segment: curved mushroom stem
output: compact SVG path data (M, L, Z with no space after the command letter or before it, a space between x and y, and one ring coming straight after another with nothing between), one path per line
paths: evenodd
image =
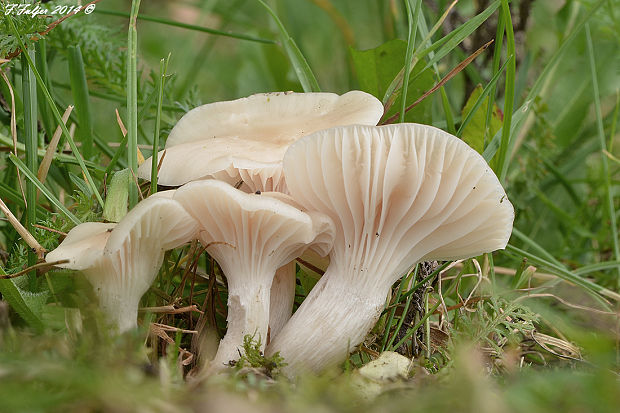
M264 350L268 337L270 293L270 285L272 277L268 277L270 283L239 283L229 282L229 286L227 326L227 332L220 342L217 352L209 367L210 371L215 372L227 366L230 361L238 360L243 351L243 344L245 335L253 335L254 339L261 342L261 350Z
M296 275L296 261L292 261L279 268L276 272L271 288L271 293L269 315L269 333L270 339L273 339L282 329L288 320L291 318L295 295Z
M332 264L282 330L267 347L266 353L269 357L278 351L287 364L282 371L291 378L304 370L318 372L345 359L355 346L361 342L380 316L384 306L389 287L369 288L362 283L348 282L338 275Z

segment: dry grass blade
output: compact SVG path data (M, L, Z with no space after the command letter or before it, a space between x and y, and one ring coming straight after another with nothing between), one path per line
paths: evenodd
M0 210L4 213L7 218L9 222L27 244L27 245L33 249L36 254L38 258L43 258L46 251L38 242L32 235L21 223L13 214L1 198L0 200Z
M405 109L405 113L411 110L429 96L439 89L452 78L466 67L477 57L489 47L494 41L494 39L492 39L467 58L460 63L454 68L432 88L426 92L419 98ZM382 124L389 124L394 122L400 117L400 111L381 123Z
M41 183L45 183L46 178L58 145L62 132L61 126L58 126L55 131L44 156L39 167L37 175L38 178ZM67 124L66 123L74 107L73 105L69 105L65 111L62 116L63 123Z

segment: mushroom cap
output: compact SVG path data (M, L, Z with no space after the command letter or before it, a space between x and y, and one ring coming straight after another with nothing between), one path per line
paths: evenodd
M285 187L281 171L281 161L288 146L301 137L319 130L339 125L361 124L376 125L383 113L383 105L374 97L362 91L351 91L341 96L331 93L276 93L258 94L232 101L218 102L197 107L182 117L170 133L165 150L158 152L158 162L162 162L158 174L158 183L169 186L177 186L195 180L210 178L222 180L233 185L243 179L254 190L278 190ZM138 176L149 181L151 174L151 162L147 160L138 168Z
M383 106L373 95L359 91L351 91L340 96L333 93L301 93L287 92L261 93L231 101L217 102L200 106L191 110L180 119L171 131L166 143L166 149L184 143L220 137L245 137L249 139L268 142L286 146L303 136L334 125L371 124L375 125L383 114Z
M481 156L461 140L434 127L415 124L376 126L349 126L320 131L291 145L283 160L285 177L292 196L309 209L321 212L331 217L337 227L331 263L340 267L339 273L361 278L366 273L376 276L388 272L380 285L391 284L412 265L421 260L444 260L470 257L505 247L511 234L514 211L498 179Z
M47 262L52 262L64 260L69 260L69 263L57 264L58 267L75 270L83 270L92 266L93 262L100 258L103 251L112 231L116 227L116 223L87 222L78 225L70 230L66 237L58 247L47 254L45 258Z
M311 216L281 200L259 194L247 194L223 182L214 180L206 180L188 183L177 190L174 199L181 203L192 217L198 221L200 229L199 238L207 248L207 250L220 264L230 283L253 275L273 277L276 269L289 262L304 251L319 235L322 240L330 238L323 233L333 234L333 223L326 217L316 213Z
M255 168L261 164L279 163L288 147L270 143L233 137L227 138L221 137L185 143L158 152L158 165L162 162L158 174L158 183L167 186L179 186L191 181L212 178L224 181L232 185L240 181L241 176L235 164L242 168L241 162L256 164ZM138 169L138 177L150 181L152 163L146 160Z

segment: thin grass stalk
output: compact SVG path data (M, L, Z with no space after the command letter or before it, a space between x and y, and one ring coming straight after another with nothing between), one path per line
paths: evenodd
M93 146L93 132L89 93L82 55L79 45L68 47L69 55L69 74L72 94L78 120L78 125L77 134L81 143L81 152L85 159L91 159L94 153Z
M503 40L505 25L503 14L499 12L496 35L494 45L493 64L492 62L493 76L495 76L502 71L500 68L501 61ZM489 101L485 118L483 144L483 148L486 148L490 123L496 96L496 84L494 84L489 94ZM512 58L514 58L513 54ZM505 67L506 62L504 64Z
M34 59L35 54L33 48L22 55L21 61L22 65L22 91L24 110L24 139L27 168L35 174L38 169L38 165L37 152L38 148L37 99L37 85L32 71L25 56L28 54L30 59ZM26 198L26 229L32 234L37 220L36 199L37 192L35 185L31 182L27 181L25 194ZM33 289L36 287L36 271L32 271L27 275L30 288ZM29 249L28 254L28 265L31 266L35 264L37 260L37 255Z
M425 314L422 318L418 323L408 330L408 331L404 337L391 348L397 349L403 345L406 341L424 324L437 309L441 303L439 300L433 307L429 309L428 304L428 299L425 300ZM427 341L430 340L430 334L427 334ZM428 345L427 351L430 351L430 345ZM427 358L430 357L430 354L427 354ZM427 299L429 294L426 294Z
M159 140L161 116L163 99L163 95L166 75L170 54L167 59L161 59L160 64L160 81L158 87L158 95L156 116L155 123L155 129L153 141L151 178L151 193L157 193L157 177L158 167L157 169L158 158L157 154L159 150Z
M408 277L404 277L400 282L396 295L394 299L394 304L391 309L386 323L385 333L383 338L381 347L382 351L385 350L386 345L388 340L391 327L400 298L405 284Z
M52 193L52 192L39 181L35 173L30 170L27 165L22 162L18 157L11 153L9 154L9 158L25 176L29 182L37 189L61 212L74 223L77 224L81 223L79 219L66 208Z
M603 123L603 117L600 104L600 97L593 46L589 24L585 24L585 28L586 40L592 80L594 104L597 121L597 136L599 141L601 153L601 161L604 185L605 187L605 198L604 202L606 202L611 230L612 243L615 259L620 262L620 247L618 237L618 233L611 180L607 156L604 154L607 149ZM620 265L615 268L618 274L617 284L620 288Z
M290 36L279 18L273 10L262 0L257 0L267 11L273 18L278 28L282 40L282 44L288 57L303 88L304 92L319 92L321 91L317 81L307 61L294 40Z
M392 349L393 343L401 329L407 314L412 300L415 295L411 294L407 298L405 304L402 314L392 335L386 346L381 350L383 351L387 349ZM413 273L413 278L409 279L409 276L408 279L407 284L413 284L412 288L415 286L417 278L419 272L420 264L417 264ZM389 334L389 328L388 331Z
M214 35L228 37L249 41L267 44L276 44L275 40L268 39L232 32L213 29L201 26L184 23L164 18L145 15L143 14L136 16L138 20L143 20L170 26L177 27L200 32L208 33ZM109 15L123 17L131 17L131 14L126 12L107 10L103 10L97 9L97 14Z
M463 30L463 25L433 44L424 50L421 49L431 38L442 25L451 10L459 0L455 0L444 12L442 15L420 43L418 49L416 49L411 58L409 68L409 76L412 69L421 58L431 53L442 44L458 34L460 30ZM386 113L391 107L398 96L398 91L402 88L405 72L405 68L403 67L389 85L383 98ZM422 27L426 28L425 23ZM415 24L419 24L417 20Z
M411 66L413 53L415 46L415 41L421 5L421 0L417 0L412 10L411 0L404 0L407 13L408 29L408 38L405 61L405 68L402 88L401 109L399 122L401 123L405 122L405 111L407 100L407 94L409 79L411 71Z
M136 24L140 4L140 0L132 0L131 14L129 21L127 55L127 94L128 142L128 166L132 176L137 176L138 163L137 150L138 152L137 141L138 128L137 121L137 29ZM138 203L138 188L133 185L129 185L129 209L133 208Z
M57 122L61 127L65 138L69 144L74 155L90 187L101 207L103 207L104 203L90 174L78 149L70 133L66 126L62 121L62 117L56 106L55 102L37 70L33 61L27 52L22 55L24 55L28 61L28 64L32 70L39 86L41 88ZM12 16L5 16L7 21L18 41L22 50L27 50L19 34L11 17Z
M579 286L589 291L597 293L601 295L612 299L616 301L620 301L620 294L603 287L564 268L560 267L553 263L540 257L509 244L506 246L506 252L525 258L540 266L544 266L548 270L564 280ZM608 304L604 305L608 310L609 308Z
M535 98L542 94L545 86L560 59L575 39L581 30L590 19L603 4L606 0L600 0L590 8L585 16L574 28L549 60L531 88L523 104L513 113L513 117L510 134L515 136L522 124L530 113L533 106ZM495 135L484 150L483 154L483 158L488 162L492 159L500 146L500 142L504 127L502 127ZM520 142L516 142L513 152L518 148Z
M503 72L506 67L515 58L511 54L502 67L498 70L479 96L471 109L468 114L462 122L457 132L456 131L456 136L461 137L462 134L465 128L471 120L476 112L483 103L486 98L494 91L498 80L500 76ZM487 127L485 123L485 131ZM490 102L489 103L489 107L491 107Z
M506 70L505 92L504 103L504 113L503 126L497 162L496 173L502 182L504 182L509 162L508 159L509 156L508 151L512 134L510 128L512 119L514 100L514 94L516 70L516 63L514 59L508 66ZM508 0L502 0L502 14L505 28L507 43L507 51L508 55L515 56L515 44L514 33Z
M41 39L35 43L35 48L37 56L35 60L35 64L44 82L49 89L50 85L48 68L47 63L47 54L46 39ZM50 140L55 128L55 122L53 116L50 111L48 106L46 105L45 98L41 89L39 87L38 100L38 107L41 120L47 136Z

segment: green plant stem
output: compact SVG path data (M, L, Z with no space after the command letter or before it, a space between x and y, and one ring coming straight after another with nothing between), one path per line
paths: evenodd
M282 44L301 84L304 92L319 92L321 91L317 81L307 61L295 42L289 35L281 21L273 10L262 0L257 0L267 11L273 18L280 32L282 40Z
M37 151L38 147L37 102L37 93L36 80L25 56L29 55L30 59L34 59L35 55L32 49L22 54L21 62L22 64L22 92L24 108L24 138L27 167L29 170L36 174L38 167ZM37 218L36 202L37 194L36 188L33 182L26 181L26 228L32 235L34 232L34 228ZM36 288L36 271L31 271L28 275L29 284L31 289ZM37 257L35 253L29 250L28 255L28 266L36 264Z
M25 176L30 183L37 189L60 211L76 225L80 223L80 220L73 214L52 194L50 190L39 181L36 176L36 172L32 173L28 167L17 157L13 153L9 154L9 158L19 169Z
M151 183L151 193L157 193L157 186L158 158L157 154L159 150L159 143L160 125L161 115L166 74L170 55L169 55L167 59L161 59L160 64L160 81L158 87L158 91L157 110L156 114L152 156Z
M386 346L384 346L382 350L391 349L394 341L396 338L403 324L409 309L412 300L415 295L411 294L407 297L404 309L392 336ZM417 264L413 272L413 278L407 277L407 284L413 284L412 289L415 285L420 266L420 264ZM389 333L390 324L386 333ZM396 308L394 306L394 311Z
M409 79L411 71L411 66L414 48L415 48L415 41L421 5L421 0L417 0L414 7L414 12L412 11L411 0L404 0L405 6L407 11L408 31L408 40L405 61L401 103L400 121L401 123L405 122L405 110L407 102L407 94Z
M499 13L498 20L495 42L494 43L493 66L492 65L494 77L503 70L499 69L501 61L505 21L504 23L503 13ZM489 123L490 123L496 96L496 84L494 84L489 94L489 102L485 119L483 144L483 148L485 148L488 142Z
M504 101L504 118L496 170L495 171L502 183L505 179L509 162L508 158L509 156L508 151L512 134L510 126L511 126L514 101L514 94L516 70L516 61L513 59L506 69L505 94ZM502 7L502 14L507 40L507 53L511 56L515 56L515 43L513 27L509 7L508 0L502 0L501 9Z
M32 70L39 86L42 90L58 124L61 128L64 136L72 150L88 183L96 197L101 207L103 207L104 203L90 174L78 149L65 124L62 120L62 117L50 93L37 70L34 63L27 52L23 54L28 61L28 64ZM19 42L21 50L27 50L15 26L11 17L12 16L5 16L8 23Z
M218 30L196 25L188 24L175 21L168 19L144 15L138 15L137 19L185 29L207 33L215 35L228 37L267 44L277 44L274 40L256 37L248 35L225 31ZM124 17L131 17L130 13L108 10L103 10L97 9L97 13L100 14L110 15Z
M138 163L137 152L137 136L138 132L137 117L137 31L136 25L140 3L140 0L132 0L131 14L129 20L127 54L127 110L128 162L131 176L137 176ZM129 190L129 209L133 208L138 203L138 188L134 185L130 185Z
M608 159L604 152L607 148L605 140L603 121L603 117L600 104L600 95L596 70L596 65L594 55L594 49L591 36L589 24L585 24L585 30L590 68L592 80L594 104L597 121L597 134L599 141L601 153L601 160L603 179L605 186L605 200L607 207L609 217L611 232L612 243L615 259L620 262L620 247L618 237L618 233L613 196L609 170ZM620 289L620 265L615 268L618 274L617 285Z
M37 57L35 60L36 67L48 89L50 88L49 75L47 61L47 46L45 38L36 42L35 47ZM41 89L39 88L38 98L37 98L40 116L46 135L50 140L55 130L54 118L46 104L44 95Z
M79 45L68 47L69 55L69 70L71 89L78 120L77 134L81 143L81 152L85 159L91 159L93 155L93 135L92 118L89 99L89 93L82 55Z

